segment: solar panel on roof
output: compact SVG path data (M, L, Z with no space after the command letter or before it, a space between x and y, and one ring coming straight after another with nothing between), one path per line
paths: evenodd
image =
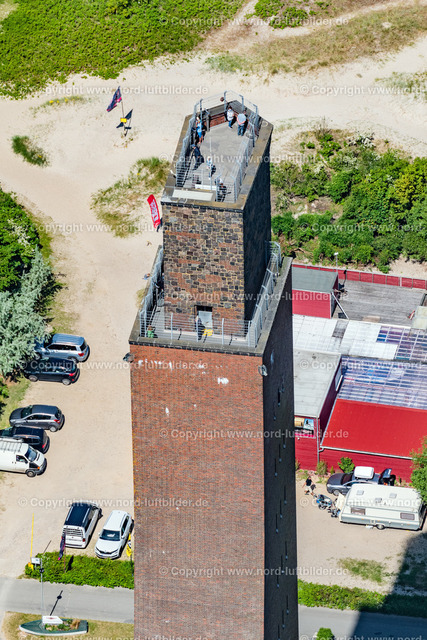
M366 360L348 357L343 357L342 366L343 378L338 396L343 399L427 410L427 365L397 362L373 360Z

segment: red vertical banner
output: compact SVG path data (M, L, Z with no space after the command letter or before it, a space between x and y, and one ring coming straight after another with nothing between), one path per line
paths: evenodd
M155 197L152 195L150 195L147 200L151 210L151 215L153 223L155 230L157 230L161 223L161 220L159 211L157 203Z

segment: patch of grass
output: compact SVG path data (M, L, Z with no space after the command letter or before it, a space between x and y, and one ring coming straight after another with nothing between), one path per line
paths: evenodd
M240 56L236 54L224 53L206 59L205 62L210 68L211 70L226 73L234 73L237 71L242 71L245 67L245 63L244 59Z
M56 109L60 107L65 106L80 104L84 104L91 100L88 97L79 95L71 95L60 98L52 99L46 101L40 105L32 108L33 113L43 110L52 109Z
M12 1L8 0L0 0L0 22L5 19L7 15L17 8L18 5Z
M22 377L16 381L8 383L7 387L8 393L8 398L0 397L0 429L5 429L9 427L9 416L12 411L22 405L23 400L30 383L28 379Z
M401 73L393 72L390 77L377 79L377 82L391 89L391 93L399 95L399 94L427 100L427 72L413 73Z
M43 150L36 145L28 136L19 136L17 135L12 138L12 148L15 154L21 155L28 163L40 166L45 166L49 163L47 157Z
M2 53L2 63L0 67L0 93L16 98L24 97L29 93L42 90L49 81L65 81L70 74L96 75L105 79L114 78L125 68L167 54L175 55L193 49L202 39L204 34L216 26L220 26L223 20L232 17L241 4L241 0L217 0L215 5L187 0L108 0L20 0L16 9L3 20L0 32L0 49Z
M316 584L298 580L298 603L310 607L323 607L342 610L347 609L408 616L427 618L427 610L424 596L408 596L392 594L381 594L377 592L358 588L349 588L331 585Z
M371 56L387 52L395 52L411 44L427 31L427 6L421 5L407 7L402 6L388 10L376 12L351 19L345 24L327 27L327 31L321 28L308 35L291 37L284 39L271 39L269 44L255 45L248 54L248 63L253 70L261 73L275 71L287 72L292 71L300 73L326 66L346 64L365 56Z
M383 563L371 560L359 560L352 558L345 558L340 560L339 561L339 565L348 571L354 576L358 576L364 579L373 581L378 583L382 583L386 574L385 573L385 567Z
M134 626L130 624L102 621L88 620L88 634L84 636L88 640L92 640L96 638L104 638L110 640L133 640L134 636ZM37 619L37 615L24 613L10 612L6 612L3 621L2 629L1 629L4 640L21 640L22 634L18 629L19 625ZM39 636L42 640L48 638L45 636Z
M98 558L81 555L64 555L62 561L58 561L58 551L38 554L38 557L43 555L43 580L48 582L55 583L97 586L101 586L109 588L120 587L134 589L133 561L128 560L103 560ZM37 567L31 568L26 564L25 569L25 576L40 580L40 572Z
M162 187L168 175L169 165L167 161L154 157L138 160L131 168L127 177L119 180L111 187L97 192L92 199L92 207L98 219L107 225L114 234L119 237L125 237L139 231L140 227L138 223L140 216L134 212L141 210L145 199L149 194L158 192Z
M306 0L302 2L298 0L258 0L254 8L254 14L265 20L270 20L269 24L274 28L281 28L316 25L321 24L326 17L335 17L346 12L357 11L366 7L370 7L378 3L383 3L383 0L334 0L334 2L317 0Z

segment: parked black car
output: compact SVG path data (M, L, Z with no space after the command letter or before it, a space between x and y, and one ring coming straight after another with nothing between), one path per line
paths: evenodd
M33 381L41 380L62 382L65 386L77 381L80 372L75 362L69 359L49 358L41 358L28 361L23 370L24 376Z
M39 427L45 429L49 429L52 433L62 428L65 420L65 416L58 407L49 405L36 404L21 408L16 409L9 415L9 422L11 426L20 426Z
M48 451L50 444L50 440L46 433L43 429L35 427L15 426L0 432L0 437L7 437L22 441L44 454Z
M334 473L327 481L327 492L337 496L341 493L344 495L348 493L351 488L354 484L361 484L366 483L373 484L388 485L393 486L397 477L391 473L392 469L390 468L383 470L381 474L375 473L374 468L372 467L368 467L356 466L352 473Z

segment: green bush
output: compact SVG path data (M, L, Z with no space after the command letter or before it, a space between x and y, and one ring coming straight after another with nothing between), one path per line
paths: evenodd
M62 560L58 560L58 552L49 552L36 556L43 558L43 580L47 582L69 584L97 586L101 586L109 588L122 587L130 589L134 588L133 562L120 560L106 560L80 555L64 555ZM31 578L40 579L40 572L37 567L31 568L26 564L25 574Z
M284 253L299 257L299 252L314 263L321 261L331 264L335 263L334 254L338 252L340 264L374 265L384 272L388 272L390 263L401 256L421 262L427 261L427 158L416 158L412 160L395 151L388 151L382 154L376 152L371 137L358 136L355 140L346 142L322 125L313 132L320 147L315 163L298 166L289 162L278 163L272 167L271 180L276 197L276 208L282 212L283 219L275 221L277 235L281 237ZM329 196L337 205L325 229L318 226L314 227L306 216L294 215L291 211L296 200L304 199L308 202L317 200L322 196Z
M29 93L43 89L49 81L64 82L70 74L89 74L99 76L105 79L114 78L125 68L167 54L175 54L191 50L212 27L220 26L225 19L233 16L242 0L217 0L213 9L212 3L189 0L99 0L20 0L14 9L2 22L0 33L0 49L2 53L2 63L0 67L0 93L17 98L23 97Z
M316 584L298 580L298 602L302 605L312 607L323 607L342 610L346 609L375 612L379 613L412 616L416 617L427 618L427 613L424 596L409 596L393 594L388 595L359 588L350 588L331 585Z
M334 636L330 628L325 628L321 627L318 631L316 635L316 640L334 640Z
M40 166L46 166L48 163L47 157L43 150L33 143L28 136L14 136L12 139L12 148L15 153L22 156L28 163Z
M345 473L350 473L354 470L355 466L351 458L347 457L342 457L339 461L339 466L341 470Z
M342 201L344 197L349 196L352 184L353 173L347 170L343 170L336 173L332 176L327 188L328 194L333 200L333 201L337 203Z
M326 461L319 461L317 464L316 468L316 472L317 476L321 477L326 475L328 470Z

